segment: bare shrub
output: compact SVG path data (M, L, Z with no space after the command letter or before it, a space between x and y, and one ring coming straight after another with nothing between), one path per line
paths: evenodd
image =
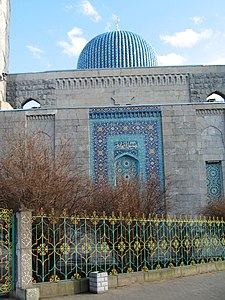
M4 153L0 154L0 205L5 208L11 208L15 210L23 208L33 209L35 214L42 208L45 213L49 213L53 207L56 215L61 214L65 208L71 215L75 209L79 214L85 210L90 214L96 211L99 215L104 211L109 215L113 211L125 214L140 215L141 213L150 214L161 214L165 213L165 191L160 188L159 183L155 178L145 184L135 180L127 181L119 181L116 187L106 184L98 186L92 183L90 179L82 175L76 166L74 166L70 146L68 142L61 142L56 148L52 149L51 144L45 134L40 132L32 136L22 135L11 135L6 138L7 142Z
M112 211L117 212L121 212L125 214L131 213L133 215L139 215L142 213L155 215L156 214L165 214L165 191L159 188L159 183L155 178L145 184L139 183L141 182L135 180L127 181L123 180L119 181L116 187L106 184L98 188L92 189L91 197L86 204L86 208L89 213L95 211L99 214L104 210L108 215L112 213Z
M208 216L212 216L220 218L224 218L225 220L225 202L220 199L214 199L214 200L207 204L204 208L202 212L204 215Z
M23 208L28 208L37 211L41 208L48 210L55 208L56 212L60 213L63 209L72 210L79 207L80 200L86 196L84 186L88 181L73 168L72 159L68 143L61 143L54 152L51 148L50 143L42 133L31 136L23 136L21 135L16 138L8 137L6 151L1 155L0 166L0 206L16 209Z

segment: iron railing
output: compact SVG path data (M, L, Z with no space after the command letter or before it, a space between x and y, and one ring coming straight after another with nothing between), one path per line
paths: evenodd
M9 210L0 208L0 213L0 295L13 291L15 282L14 255L14 247L15 243L14 238L14 224L15 224L13 211Z
M88 277L89 273L93 271L105 271L109 274L132 272L144 270L157 269L215 261L225 260L225 223L223 220L202 218L196 219L188 218L175 218L161 219L142 216L141 218L133 218L129 215L124 217L123 214L107 216L104 214L100 217L95 214L88 216L85 214L81 216L75 215L67 216L65 212L62 216L56 217L53 213L49 216L42 214L33 217L33 244L32 248L33 266L33 282L39 282L56 281L60 280L77 279L83 277Z

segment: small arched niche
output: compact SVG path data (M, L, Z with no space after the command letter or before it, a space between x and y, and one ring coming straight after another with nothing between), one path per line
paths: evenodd
M27 100L22 104L22 108L25 109L33 109L40 108L41 105L40 104L37 100L33 99L29 99Z
M217 91L214 92L209 95L208 96L206 99L207 102L225 102L225 95Z
M126 154L116 159L115 164L115 183L116 185L118 181L123 180L128 181L136 179L138 179L139 167L139 165L138 160L131 156Z

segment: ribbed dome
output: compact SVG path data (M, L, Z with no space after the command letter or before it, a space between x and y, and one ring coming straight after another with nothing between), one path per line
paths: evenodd
M156 66L157 62L156 55L152 47L142 38L138 35L131 32L118 30L115 31L104 33L95 37L89 42L87 44L82 51L79 57L77 67L79 69L87 69L110 68L122 68L145 67L149 67Z

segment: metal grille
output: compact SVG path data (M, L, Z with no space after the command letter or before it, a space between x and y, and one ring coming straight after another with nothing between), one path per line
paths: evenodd
M13 212L5 209L0 209L0 294L9 293L7 292L13 291L14 287L14 271L15 273L14 266L14 217Z
M143 217L139 219L120 215L116 217L113 213L109 218L104 215L99 217L94 214L89 217L85 215L81 217L76 215L70 217L65 215L58 217L41 215L33 217L33 282L42 282L64 280L86 277L93 271L106 271L110 274L124 273L131 272L172 267L214 261L225 260L225 226L224 221L214 220L198 219L152 219Z

